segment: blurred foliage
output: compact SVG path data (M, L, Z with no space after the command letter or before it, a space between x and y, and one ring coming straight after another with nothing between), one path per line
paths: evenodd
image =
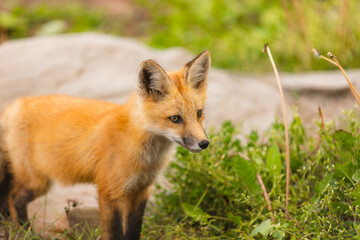
M325 69L333 68L328 64L311 57L311 48L313 47L325 53L329 51L336 55L343 65L347 67L360 67L360 62L355 60L359 57L360 47L357 42L360 36L360 17L357 12L360 7L360 1L340 0L331 0L327 1L297 0L288 1L284 0L271 1L263 0L187 0L163 1L157 0L151 1L137 0L146 7L151 15L151 19L148 23L149 42L152 46L163 48L174 46L182 46L196 53L207 49L211 50L213 62L215 66L250 72L270 71L270 66L266 55L261 53L264 43L269 43L278 66L283 71L295 71Z
M177 160L172 162L165 175L172 185L168 190L158 186L155 206L146 209L151 212L145 221L143 231L144 239L360 239L360 193L359 189L360 177L360 125L358 112L349 112L338 122L328 122L323 129L319 122L318 131L311 130L308 136L299 116L295 116L290 128L291 167L289 211L291 218L285 219L285 154L284 125L276 121L268 131L260 138L257 132L252 132L240 141L241 132L230 122L225 122L219 132L211 134L211 145L208 149L198 154L193 154L179 146L176 156ZM260 175L268 194L273 210L273 214L268 210L268 206L257 178L256 174Z
M211 49L213 64L218 67L247 72L266 72L272 70L267 58L261 51L265 43L269 43L278 66L281 71L295 71L329 69L334 67L325 62L312 57L311 48L316 48L324 54L329 51L336 55L344 67L349 68L360 67L360 62L355 60L360 56L360 47L356 40L360 38L360 17L357 11L360 7L360 1L342 0L289 0L268 1L264 0L183 0L165 1L155 0L151 1L143 0L137 0L130 3L135 11L125 17L120 14L111 14L103 9L98 9L77 1L61 3L52 0L51 4L41 0L36 4L23 4L21 0L14 4L5 4L5 9L0 12L0 34L10 39L38 35L68 32L96 31L138 38L157 48L166 48L176 46L182 46L196 54L206 49Z
M8 39L24 38L25 37L39 35L48 35L52 34L91 31L95 31L107 33L112 33L120 35L122 32L122 23L114 21L106 17L106 11L103 9L88 8L75 1L74 3L58 4L42 2L28 5L16 3L6 5L8 9L0 12L0 29L3 38Z

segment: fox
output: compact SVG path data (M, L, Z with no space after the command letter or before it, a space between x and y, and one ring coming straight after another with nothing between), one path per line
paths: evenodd
M64 95L56 95L25 97L16 100L5 108L0 117L0 214L7 216L17 225L28 224L27 206L30 201L47 193L52 184L56 181L66 186L78 183L96 183L103 240L122 239L127 240L140 238L143 218L151 186L159 173L169 160L173 146L179 145L194 153L200 152L210 145L204 126L204 109L207 96L208 74L211 63L210 52L205 50L177 71L165 71L156 61L149 59L141 63L137 71L137 86L135 91L124 104L109 103L101 100L81 98Z

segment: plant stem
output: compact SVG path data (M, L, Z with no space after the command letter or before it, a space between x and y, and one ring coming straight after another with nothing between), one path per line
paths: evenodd
M328 55L329 53L330 58L334 60L336 63L338 68L340 69L348 83L351 90L354 96L354 97L360 107L360 105L359 101L360 97L359 94L349 79L345 71L340 64L334 55L329 52Z
M289 199L289 192L290 172L290 154L289 139L288 130L287 117L285 100L281 84L279 75L269 47L266 43L264 47L264 53L265 51L268 55L274 71L276 77L279 90L282 104L283 116L284 125L285 129L286 149L286 192L285 207L285 211L286 219L290 218L289 217L288 207Z
M318 140L317 144L315 148L315 152L316 151L319 149L321 142L321 135L322 135L321 131L325 131L325 126L324 119L321 107L319 105L318 109L319 113L319 116L321 120L321 130L319 132Z
M271 213L271 218L273 222L274 220L274 216L270 201L264 184L260 175L258 171L257 173L257 179L260 184L261 187L263 191L264 197L267 203L268 207L268 209Z
M359 106L360 106L360 96L359 94L349 79L345 71L340 64L334 55L330 52L329 51L328 56L331 58L328 58L322 55L321 54L320 52L313 48L312 51L316 57L321 58L325 60L339 68L347 81L354 98Z

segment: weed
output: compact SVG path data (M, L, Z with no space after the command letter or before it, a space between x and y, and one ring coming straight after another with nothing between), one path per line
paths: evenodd
M341 129L335 127L334 122L319 124L320 142L317 136L308 136L300 118L296 115L290 126L289 131L291 154L290 196L288 208L290 219L285 219L285 191L283 187L286 181L284 160L285 156L285 140L279 137L284 135L284 125L276 121L266 133L267 142L260 142L255 131L249 134L247 142L242 142L236 137L239 131L232 123L226 121L219 132L211 134L211 148L199 154L192 154L179 147L176 154L177 158L166 172L166 176L172 184L171 190L158 189L155 206L151 217L145 219L143 234L146 239L254 239L338 239L357 238L360 224L360 207L358 183L360 179L359 120L357 112L352 111L345 114L338 124ZM272 205L272 212L268 209L269 205L257 180L257 173L261 178Z

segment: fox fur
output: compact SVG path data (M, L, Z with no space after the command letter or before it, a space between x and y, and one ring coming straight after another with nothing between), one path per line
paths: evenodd
M166 72L153 60L146 60L139 66L137 90L124 105L120 105L97 100L58 95L21 98L9 105L0 116L0 211L5 216L10 214L12 220L19 224L27 223L27 204L48 191L54 181L67 185L79 183L96 183L98 191L101 225L104 240L111 239L139 239L143 215L149 195L149 188L160 171L166 164L171 147L176 143L194 152L199 152L207 147L209 143L203 125L208 73L210 65L210 53L205 51L189 62L180 71Z

